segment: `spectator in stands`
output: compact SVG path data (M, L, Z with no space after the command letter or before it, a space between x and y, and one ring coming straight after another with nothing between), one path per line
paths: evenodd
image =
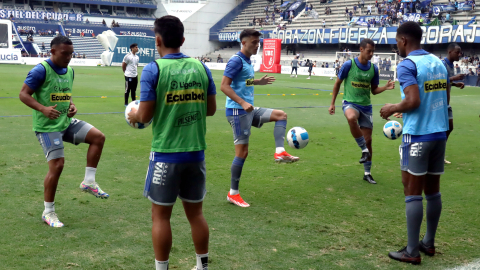
M42 42L41 49L44 50L45 50L45 46L44 42Z
M371 15L371 10L372 6L370 3L367 7L367 11L366 15Z
M475 74L472 70L472 68L469 68L469 72L468 72L467 76L474 76Z
M88 17L85 22L87 23L85 24L89 24L90 23L88 19Z
M267 4L264 9L264 11L268 16L268 11L269 7Z
M106 26L106 23L104 19L102 21L103 26Z
M454 5L455 11L459 10L458 9L458 2L459 1L455 0Z
M325 64L325 68L329 68L329 65L327 61Z
M76 53L74 51L72 54L72 58L76 58Z
M48 31L48 35L51 36L52 35L52 31L49 29Z
M86 59L86 54L84 52L83 57L83 59Z
M256 24L256 16L253 17L252 25L255 26Z
M57 29L55 32L55 36L58 36L60 33Z
M14 17L12 13L9 18L10 20L10 21L14 22Z
M347 5L345 8L345 16L348 16L349 15L349 11Z
M95 35L93 31L91 35L94 39L95 37Z
M288 23L291 24L294 18L294 17L293 13L291 13L289 18Z
M355 14L356 16L357 10L357 5L354 4L353 9L353 14Z
M349 20L351 21L353 17L352 11L350 11L349 14Z
M323 28L325 28L326 24L326 22L324 18L323 20Z
M217 58L217 63L223 63L223 61L221 57L221 54L219 54Z
M456 74L460 74L461 72L460 65L459 67L458 62L455 67L456 73Z
M114 19L111 24L111 28L116 27L116 24Z
M81 36L83 38L85 34L83 30L80 34L80 38Z
M47 23L48 23L48 20L46 14L44 17L44 22Z

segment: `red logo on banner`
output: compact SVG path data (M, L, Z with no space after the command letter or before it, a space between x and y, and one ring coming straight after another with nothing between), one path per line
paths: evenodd
M263 39L263 60L260 69L261 72L277 73L281 73L280 57L281 49L281 39Z

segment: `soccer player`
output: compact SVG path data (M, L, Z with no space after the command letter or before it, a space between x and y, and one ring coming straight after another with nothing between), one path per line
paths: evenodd
M249 207L249 204L244 201L240 196L239 191L239 182L243 166L248 154L248 147L250 132L252 126L259 128L265 123L275 121L274 135L276 150L273 158L278 162L295 162L300 158L292 156L285 151L284 146L284 140L286 131L287 119L287 114L280 110L276 110L258 107L254 107L253 103L254 99L254 85L264 85L271 84L275 81L274 77L263 76L259 79L254 79L254 70L250 58L256 53L259 46L261 33L253 29L246 29L241 32L240 37L243 46L241 50L231 57L227 64L221 84L221 89L227 97L226 104L226 113L227 119L233 129L235 150L235 157L232 163L231 170L231 186L230 191L227 196L227 200L236 205L243 207Z
M390 79L384 87L379 87L379 78L378 67L370 62L375 50L375 43L370 39L363 39L360 44L360 55L352 60L347 60L342 66L333 88L333 95L331 105L328 110L331 115L335 114L335 103L341 84L345 80L344 88L343 111L350 127L351 133L358 145L362 151L362 155L360 161L364 166L364 180L371 184L377 184L371 175L372 157L372 131L373 127L372 106L370 97L370 93L377 95L387 90L394 89L395 85Z
M293 72L294 70L296 73L295 77L298 77L297 68L298 70L298 57L300 56L295 56L291 63L292 69L291 73L291 77L294 77Z
M440 175L444 173L444 159L448 125L448 95L450 84L448 73L441 60L421 48L422 30L416 22L406 22L397 29L396 39L400 56L407 57L397 66L398 78L400 84L402 101L397 104L386 104L380 111L381 118L386 119L394 113L403 113L403 138L400 150L400 164L405 197L408 240L407 246L397 252L390 252L389 257L398 261L415 264L421 263L420 250L429 256L433 256L435 252L434 240L442 208L440 189ZM426 211L427 229L424 238L419 242L420 229L423 217L422 191L424 192L427 203Z
M137 69L139 61L139 57L135 54L139 51L138 44L134 43L129 46L131 51L131 52L125 55L122 64L122 68L124 73L125 79L125 92L124 96L125 100L125 106L129 105L128 104L128 97L130 92L132 101L136 101L136 91L138 83L138 74Z
M147 65L142 71L141 82L140 106L137 112L134 108L129 115L131 123L141 122L145 123L150 121L153 116L152 127L153 139L145 185L144 194L152 203L152 239L155 255L156 270L167 270L169 255L172 244L172 235L170 221L172 210L177 198L181 199L190 226L196 253L196 270L208 270L208 253L209 229L202 211L202 204L205 194L206 172L204 151L206 147L206 116L213 116L216 110L216 91L210 70L202 63L181 53L180 48L184 42L184 26L176 16L165 16L155 20L154 29L158 53L161 58Z
M462 81L455 83L452 81L463 80L465 76L464 74L459 74L455 75L453 62L458 61L462 55L462 51L460 46L456 43L450 43L447 49L447 56L442 61L447 70L450 82L452 87L453 86L463 89L465 85ZM453 129L453 114L452 109L450 105L450 92L448 97L448 105L449 129L446 134L448 141L449 136ZM451 164L451 162L444 159L445 164Z
M80 185L80 189L100 198L109 198L108 194L103 192L95 180L96 169L100 159L105 139L104 134L86 122L71 117L77 113L77 109L72 100L72 92L74 76L74 70L68 66L73 54L73 45L71 40L64 36L57 36L51 42L51 57L34 67L28 74L19 95L20 100L29 107L33 109L33 129L47 159L49 170L44 180L44 204L45 208L41 218L51 227L63 227L64 225L59 219L55 211L54 200L59 179L64 167L64 141L75 145L86 143L90 145L87 154L87 160L85 177Z
M310 79L311 77L311 75L313 67L313 63L311 60L310 62L308 58L307 60L307 63L309 75L307 79Z

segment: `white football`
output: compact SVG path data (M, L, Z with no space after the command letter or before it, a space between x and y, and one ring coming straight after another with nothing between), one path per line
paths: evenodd
M384 126L383 130L384 134L388 139L395 140L401 137L403 129L402 130L402 126L399 122L395 121L388 121Z
M154 118L147 123L139 123L131 124L129 120L130 120L128 114L132 109L133 108L134 108L138 111L139 106L140 102L139 100L134 100L136 101L133 101L129 104L128 105L125 110L125 119L128 125L134 128L139 129L143 129L149 126Z
M309 141L309 137L308 133L304 128L300 127L292 127L287 133L287 141L290 147L297 149L301 149L303 148L307 145Z

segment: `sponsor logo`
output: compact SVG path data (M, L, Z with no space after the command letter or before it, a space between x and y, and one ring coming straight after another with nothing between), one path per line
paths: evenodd
M183 90L171 91L167 93L165 97L165 101L166 105L184 104L187 103L203 103L205 99L204 89L192 89L190 90Z
M253 86L254 84L254 79L252 78L253 79L248 79L244 82L246 82L246 86Z
M58 86L54 86L54 91L61 92L69 92L71 89L68 87L62 88ZM60 79L62 78L58 79L58 82L68 82L68 80L66 79Z
M447 87L447 80L445 79L442 79L438 80L434 80L426 81L424 84L424 92L444 91L446 91Z
M71 99L71 93L51 93L50 96L50 102L69 102Z
M165 180L167 172L168 165L165 165L167 164L161 162L157 162L155 166L153 178L152 180L153 184L161 185L165 185Z
M444 101L441 97L440 99L436 99L435 102L434 100L431 106L431 110L434 111L441 109L445 108L444 107L445 102Z
M171 84L171 88L174 89L180 88L183 89L199 88L202 87L202 84L199 82L194 81L190 82L182 82L178 83L177 81L172 81Z
M54 141L54 145L58 145L56 146L60 145L60 140L57 138L55 138Z
M175 126L178 127L191 125L195 123L200 119L201 115L199 111L194 111L196 112L189 112L185 114L182 115L175 120Z
M410 152L410 156L415 157L419 157L421 156L422 148L423 148L422 145L424 143L414 143L411 145Z
M170 75L175 76L175 75L184 74L184 75L189 74L198 73L198 70L194 68L189 68L191 69L186 69L172 70L170 71Z
M0 54L0 60L15 61L19 60L19 58L17 54L12 53L10 54Z
M352 81L351 84L352 87L357 88L369 89L370 87L370 83L362 82L358 82Z

